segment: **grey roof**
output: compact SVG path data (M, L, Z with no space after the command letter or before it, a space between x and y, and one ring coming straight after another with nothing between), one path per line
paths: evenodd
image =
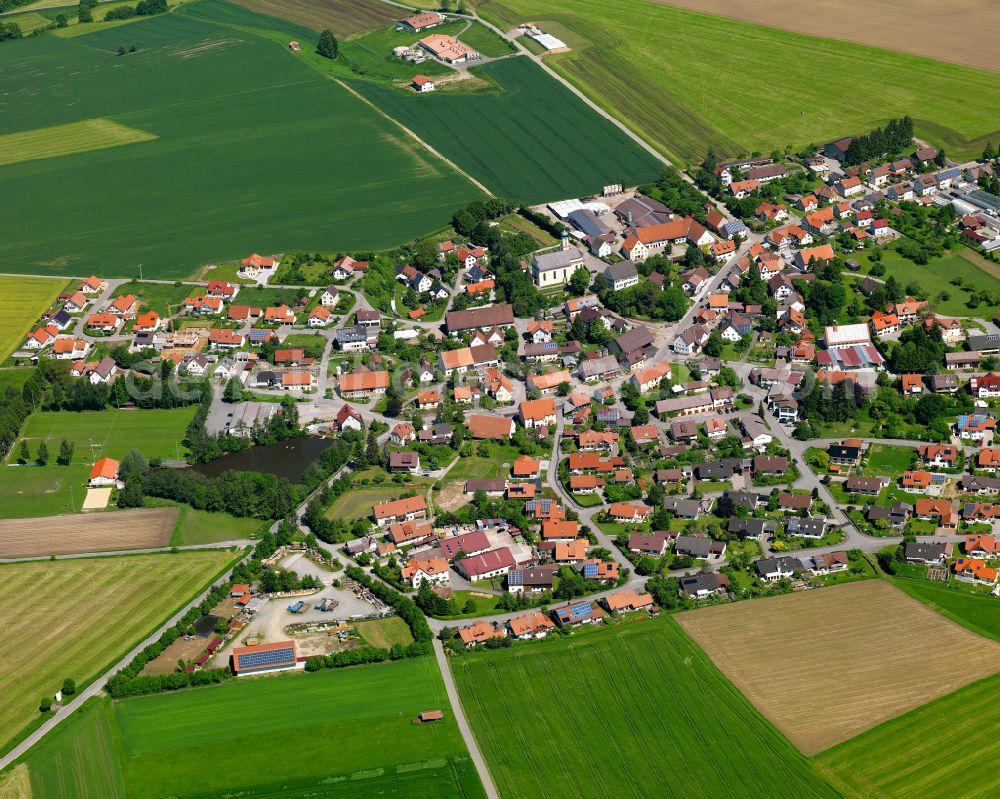
M612 282L638 277L638 271L634 263L630 260L626 260L615 264L609 264L605 270L605 276Z
M787 518L786 525L786 532L793 534L804 535L822 535L825 529L826 525L825 519L804 519L796 517Z
M671 215L668 208L661 203L643 195L638 195L622 202L614 209L614 213L621 219L631 225L638 227L653 225L669 221Z
M674 496L665 498L664 507L675 514L675 516L685 518L697 518L701 511L701 503L696 500L690 499L685 499Z
M996 349L1000 348L1000 335L996 334L987 334L983 335L969 335L967 341L970 350L977 352Z
M638 326L620 335L613 341L613 345L623 354L627 354L635 351L640 350L653 344L653 338L648 329L642 326Z
M691 595L695 595L701 591L713 592L723 587L728 587L729 583L728 577L714 572L688 576L681 578L680 583L682 588Z
M742 427L747 436L751 438L755 438L761 435L769 436L773 438L773 435L762 422L755 418L751 417L743 417L741 420Z
M745 224L742 220L737 219L726 222L722 229L725 235L730 237L742 233L747 232L747 228Z
M685 553L697 558L704 558L708 557L711 551L713 542L711 539L688 536L679 536L675 542L675 551L678 553Z
M582 208L570 212L568 216L569 221L587 236L600 236L610 232L610 228L602 221L592 209Z
M618 370L620 368L617 360L614 355L609 355L601 358L593 359L585 359L580 362L579 366L580 374L585 378L595 376Z
M570 247L569 249L563 250L561 249L546 253L535 255L533 259L535 267L538 271L546 271L578 265L582 265L584 260L582 252L578 248Z
M355 343L362 341L367 341L368 335L367 331L362 326L353 326L336 330L337 339L340 344Z
M747 537L756 537L761 535L765 532L769 532L775 529L774 523L768 520L751 518L752 519L745 519L734 517L729 520L727 528L727 532Z
M932 560L939 559L945 556L947 552L947 544L943 542L930 542L926 543L918 542L906 542L904 551L906 559Z
M785 573L796 572L800 572L804 570L803 564L796 558L785 556L777 558L772 558L759 560L755 562L755 568L759 576L764 576L777 573L779 570Z
M753 492L741 491L725 491L722 496L732 501L734 507L743 507L752 510L759 504L767 501L759 495Z

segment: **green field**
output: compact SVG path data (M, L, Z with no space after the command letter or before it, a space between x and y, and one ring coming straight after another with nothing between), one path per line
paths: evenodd
M377 666L229 682L219 686L118 701L92 700L85 711L63 726L73 732L45 739L26 756L35 799L72 796L114 797L127 795L131 799L252 796L276 799L395 796L418 798L485 796L460 736L434 658L426 657ZM411 723L421 710L444 709L444 721L421 725Z
M915 579L896 579L895 585L914 598L932 607L943 615L983 636L1000 640L1000 599L992 596L985 592L972 592L968 587L960 588L951 588L944 584Z
M143 131L131 128L107 119L90 119L67 124L9 134L0 136L0 167L31 160L58 157L152 140L157 138Z
M452 663L467 716L502 795L524 797L611 796L706 797L831 797L837 794L819 779L808 761L765 721L669 617L662 619L493 652L476 652Z
M66 286L65 281L36 277L16 277L0 275L0 363L21 345L26 335L43 312L47 310ZM0 180L2 180L2 170L0 170ZM8 211L16 204L11 204ZM4 246L0 242L0 250Z
M177 408L127 410L109 409L102 411L40 411L31 415L22 430L22 438L28 442L33 457L41 440L45 440L54 462L61 440L65 438L74 444L74 463L91 463L101 456L120 459L132 449L137 449L147 458L178 459L183 457L184 449L181 444L186 428L195 414L195 406ZM19 445L13 451L12 456L17 457Z
M76 462L69 466L48 465L44 467L28 466L0 466L0 518L27 518L79 512L86 494L86 484L91 468L91 463ZM32 458L37 454L36 449L31 449ZM57 452L51 452L53 460Z
M3 396L7 389L12 388L19 392L35 370L30 368L12 368L0 370L0 396Z
M881 444L870 445L867 455L867 464L863 473L873 476L884 476L897 479L904 471L910 469L915 460L916 454L912 447Z
M390 648L396 644L407 645L413 642L413 638L409 628L403 620L398 617L390 617L388 618L358 622L355 626L359 636L370 645L385 648Z
M352 81L352 87L408 127L494 192L523 202L539 202L599 192L603 184L622 182L629 185L656 177L662 169L656 160L525 57L513 57L471 69L473 74L494 82L500 89L466 94L447 92L418 95L368 81Z
M0 169L0 194L20 200L5 207L5 233L0 248L4 261L40 273L136 276L140 262L146 277L184 277L210 262L298 248L335 251L389 247L444 226L454 210L480 194L476 188L369 107L287 50L289 38L311 41L315 36L302 28L217 0L198 0L163 16L65 39L48 35L28 41L6 43L0 52L0 83L6 91L0 135L38 131L87 119L103 118L158 137L152 142L6 165ZM114 51L134 44L139 52L120 58ZM86 197L87 213L80 213L80 197Z
M159 316L166 318L169 314L178 312L180 303L187 297L199 294L203 289L194 286L141 282L135 280L121 285L114 293L114 297L130 294L136 296L142 309L155 311Z
M264 523L257 519L236 517L224 513L199 510L183 504L176 504L180 510L170 541L170 546L188 546L246 539L253 537L260 531ZM153 501L146 499L147 506L174 506L175 504L165 501Z
M198 592L234 559L234 553L220 549L172 554L80 559L0 565L0 611L4 620L4 690L0 691L0 745L37 717L37 703L43 694L53 695L67 676L81 684L106 668Z
M710 145L722 156L818 143L884 124L887 119L908 114L914 118L917 135L947 149L950 155L979 155L987 140L1000 140L995 109L1000 101L1000 82L996 74L905 54L799 34L685 10L643 0L617 0L612 14L604 0L491 0L479 6L479 14L503 28L533 20L566 41L573 51L547 58L547 62L595 100L672 157L683 162L702 158ZM869 96L859 95L856 88L870 81L876 75L879 91ZM981 104L966 103L967 95L982 98ZM954 92L955 85L965 86L969 94Z
M520 454L518 448L512 445L500 445L493 443L492 448L492 454L486 458L475 455L461 458L451 469L447 474L447 480L452 481L464 481L472 479L497 479L509 476L510 469Z
M961 278L966 286L996 294L997 290L997 279L961 255L963 248L933 259L927 265L918 265L898 254L893 244L881 251L881 264L887 271L878 280L884 280L893 275L903 288L913 281L928 295L931 308L938 313L963 317L974 316L990 319L1000 311L1000 305L981 304L975 309L970 309L966 303L969 295L965 290L950 283L952 279ZM871 262L869 253L862 251L852 255L860 262L865 273L869 271ZM940 298L942 293L947 295L946 299Z
M994 797L1000 788L1000 772L995 767L994 752L1000 757L1000 741L984 701L992 698L994 690L1000 689L1000 675L994 675L883 724L820 755L816 760L817 767L845 796L898 798L945 799L952 797Z

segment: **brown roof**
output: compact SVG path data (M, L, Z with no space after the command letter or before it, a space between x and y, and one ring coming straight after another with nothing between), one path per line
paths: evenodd
M509 438L513 433L514 424L512 419L488 415L473 415L468 418L468 427L473 437L481 439L498 439Z
M339 380L339 387L341 391L354 391L373 390L381 388L387 388L389 384L389 373L385 371L353 373L342 375Z
M446 314L446 326L449 332L459 331L492 326L513 324L514 318L512 305L504 303L460 311L453 311Z

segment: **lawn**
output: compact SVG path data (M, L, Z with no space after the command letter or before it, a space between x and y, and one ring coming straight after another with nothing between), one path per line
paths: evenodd
M39 277L17 277L0 275L0 362L4 361L16 349L20 346L27 334L43 312L47 310L66 286L66 281ZM4 246L0 242L0 252ZM13 205L6 210L12 211Z
M120 286L115 293L114 297L131 294L137 297L142 309L155 311L159 316L164 318L179 311L181 304L185 298L196 295L204 290L194 286L141 282L134 280Z
M409 628L403 620L396 616L387 618L358 622L355 626L359 636L370 645L385 648L389 648L396 644L407 645L413 642L413 638Z
M930 260L927 265L919 265L899 255L894 244L882 250L880 262L887 272L878 279L884 280L893 275L903 288L913 281L928 295L933 310L944 315L965 317L974 315L989 319L1000 311L1000 305L989 305L981 304L975 309L970 309L966 303L968 292L950 282L959 277L966 286L994 294L997 292L997 278L962 256L963 248L946 254L942 257ZM854 254L866 274L870 269L870 253L863 251ZM941 297L943 292L947 299Z
M487 458L476 455L461 458L455 466L449 471L447 476L449 480L496 479L509 476L510 469L514 462L520 455L520 451L512 445L502 445L492 444L492 454Z
M526 57L514 57L473 68L471 73L494 82L499 88L473 93L435 92L425 97L368 81L352 81L351 85L385 112L403 123L494 192L517 201L534 203L595 193L603 184L624 182L627 186L657 177L661 166L609 122L603 119ZM466 135L466 129L475 129L476 136ZM463 125L454 125L453 119L463 119Z
M0 737L4 742L37 717L37 704L41 696L54 693L66 677L73 677L80 685L105 668L170 615L232 562L235 554L221 549L184 553L7 564L0 566L0 610L4 619L4 690L0 692Z
M444 619L458 619L479 616L494 613L498 611L498 604L499 597L494 595L486 596L478 595L483 592L478 592L466 590L455 590L453 593L453 599L463 611L466 603L471 600L475 603L476 607L474 611L453 616L438 617Z
M94 797L125 796L135 799L169 796L184 799L241 795L261 797L351 799L390 795L417 797L481 797L485 795L460 736L434 658L424 657L384 665L235 681L212 687L111 702L105 699L92 700L84 712L64 725L70 733L45 739L26 756L35 799L82 795L65 787L83 783ZM445 718L432 724L412 724L421 711L442 708ZM208 761L237 767L204 768ZM87 756L94 754L101 769Z
M866 456L867 463L863 473L870 476L883 476L896 478L912 467L916 454L913 448L905 446L879 444L871 444Z
M551 640L493 652L479 652L451 661L464 708L502 797L618 796L701 797L824 797L837 795L818 778L807 760L764 720L669 617L563 639Z
M137 277L140 263L147 278L184 278L208 263L294 249L345 251L391 247L444 226L454 210L481 194L469 182L379 114L287 49L288 39L313 40L309 31L219 0L198 0L157 18L67 38L48 35L7 45L0 52L0 82L7 92L0 135L48 131L56 126L101 118L156 137L143 142L12 164L2 168L0 194L21 199L5 208L5 231L0 256L23 272ZM117 47L135 44L139 51L123 59L115 54ZM79 197L88 197L86 214L79 213Z
M195 413L195 406L177 408L125 410L111 409L100 411L40 411L31 415L22 431L22 438L28 442L33 457L41 440L45 440L51 457L54 461L62 438L74 443L74 463L91 463L99 457L121 458L131 450L138 449L146 458L181 459L184 453L181 443L187 427ZM13 457L17 456L19 445L13 451Z
M33 368L10 368L0 370L0 396L3 396L8 388L12 388L20 392L24 385L34 372Z
M1000 103L1000 82L993 73L896 52L809 36L639 0L618 0L611 15L605 0L492 0L479 6L480 15L504 28L529 20L557 33L574 50L545 60L584 92L671 157L681 162L702 158L710 145L721 157L822 142L884 124L888 118L914 113L916 134L956 155L978 155L986 141L1000 139L994 108ZM878 76L879 94L860 101L854 89L874 76ZM954 85L968 86L971 94L985 100L973 107L954 91Z
M1000 771L996 769L994 754L1000 757L1000 741L989 715L983 716L983 701L1000 689L1000 675L995 675L921 707L907 714L879 726L823 754L816 761L817 768L846 796L946 799L956 796L994 796L1000 788ZM976 757L967 757L970 745L975 747Z
M958 584L954 587L926 580L898 579L894 582L899 588L914 598L933 608L948 618L986 637L1000 640L1000 599L985 592L975 592L967 585Z
M43 467L31 466L0 466L0 518L27 518L80 512L86 492L86 485L91 465L78 462L68 466L48 465ZM53 459L56 453L52 452Z

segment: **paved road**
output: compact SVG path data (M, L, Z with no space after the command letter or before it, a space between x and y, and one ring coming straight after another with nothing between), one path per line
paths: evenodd
M491 799L499 799L499 795L482 753L467 721L463 709L443 646L440 640L434 638L433 645L437 661L455 717L464 741L479 775L487 796Z
M57 710L55 714L17 746L0 759L0 772L24 754L48 733L77 710L89 699L100 694L110 678L123 668L146 647L158 640L166 630L173 626L190 610L206 599L212 588L226 582L231 569L227 569L226 573L193 599L148 637L139 643L111 668L83 690L71 701ZM252 554L251 550L239 562L245 562Z

